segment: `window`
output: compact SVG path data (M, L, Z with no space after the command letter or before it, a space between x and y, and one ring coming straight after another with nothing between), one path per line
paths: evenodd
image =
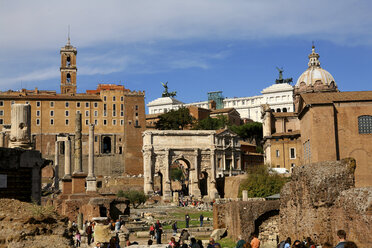
M65 125L69 125L69 120L67 118L65 121Z
M98 103L96 101L94 104L94 108L97 108L98 107Z
M37 110L36 112L36 116L38 116L39 118L40 114L40 110Z
M36 104L37 107L40 107L41 103L40 101L37 101Z
M70 73L67 73L66 79L66 83L70 83L71 81L71 77Z
M95 142L98 142L98 136L95 136L94 139Z
M50 116L54 116L54 111L52 109L50 112Z
M26 100L25 104L29 104L28 100L27 102Z
M120 101L123 101L124 99L124 97L122 95L120 98Z
M98 125L98 120L94 120L95 127L96 126Z
M290 148L290 157L291 159L295 159L296 157L296 152L295 148Z
M69 111L65 111L65 116L68 117L69 115Z
M136 111L135 116L138 116L138 112L137 113Z
M81 107L81 103L79 102L77 102L76 105L77 108L80 108Z
M137 119L135 122L135 126L138 127L139 125L139 121Z
M135 105L135 110L138 110L138 105Z
M124 120L120 120L120 125L123 126L124 124Z
M98 111L96 111L98 110L94 111L94 116L97 117L98 117Z
M358 126L359 134L371 134L372 132L372 116L368 115L358 116Z
M116 114L116 104L113 104L113 115L115 118Z
M80 114L80 110L78 110L77 109L76 114Z
M4 106L4 101L0 101L0 107L3 106Z
M283 108L283 112L287 112L287 108Z
M276 157L280 157L280 151L278 150L276 150Z
M86 108L89 108L89 102L86 102L85 105Z
M112 125L116 125L116 120L112 120Z
M85 121L85 125L89 125L89 122L87 118Z
M4 115L4 111L2 110L0 110L0 116L3 116Z
M114 95L112 98L112 101L116 101L116 97Z
M50 102L50 107L54 107L54 102Z
M36 125L40 125L40 119L36 119Z
M122 117L124 116L124 112L122 110L120 113L121 118Z
M105 103L107 101L107 97L105 95L103 99L104 101Z
M69 102L65 102L65 107L68 108L69 106Z
M89 110L85 111L85 116L88 117L89 117L89 111L87 111Z
M107 125L107 120L103 120L103 125Z
M54 125L54 119L50 119L50 125Z
M103 107L103 116L107 116L107 104L104 104Z
M4 124L3 123L3 119L0 119L0 125Z

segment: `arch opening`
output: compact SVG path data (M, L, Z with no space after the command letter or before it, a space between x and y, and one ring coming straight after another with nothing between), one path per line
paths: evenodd
M102 153L109 154L111 153L111 138L107 136L105 137L104 137L102 142L103 144L102 149Z
M187 160L182 158L183 159L178 159L173 162L170 167L170 172L171 188L173 192L177 192L182 196L188 196L189 194L189 176L190 164Z

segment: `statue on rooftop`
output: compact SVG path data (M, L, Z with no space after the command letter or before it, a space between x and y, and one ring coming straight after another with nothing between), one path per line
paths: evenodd
M293 78L291 78L283 79L283 72L284 72L283 68L276 67L276 68L279 72L279 77L280 78L276 79L276 84L280 84L285 83L289 84L289 83L293 82Z
M176 96L176 91L170 92L168 92L168 85L167 87L168 82L165 83L161 82L162 86L163 84L164 90L162 94L162 97L172 97Z

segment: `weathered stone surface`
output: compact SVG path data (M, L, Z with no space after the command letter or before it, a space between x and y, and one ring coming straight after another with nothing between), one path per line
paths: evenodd
M372 187L366 188L354 188L354 172L356 167L355 160L351 159L345 159L340 161L316 163L295 168L292 175L292 181L286 184L281 191L280 222L280 239L282 240L288 237L295 239L301 239L304 237L310 237L316 242L320 244L327 242L335 244L337 241L336 233L338 229L344 229L347 234L347 238L356 242L359 247L371 247L372 243L372 239L371 235L365 235L372 232L372 216L368 209L372 209Z
M110 226L108 225L97 224L95 227L94 232L94 236L95 242L99 242L103 243L105 242L109 242L111 238L113 235L111 229L110 231Z
M213 225L214 229L223 228L228 228L228 233L227 235L236 241L240 234L244 240L249 240L254 232L259 230L259 226L266 220L271 217L279 214L279 208L280 204L279 200L274 200L266 201L259 198L258 200L228 202L223 204L214 204L213 209Z
M209 236L211 237L216 241L220 240L223 235L224 235L227 230L226 228L221 228L223 229L214 229L211 235Z

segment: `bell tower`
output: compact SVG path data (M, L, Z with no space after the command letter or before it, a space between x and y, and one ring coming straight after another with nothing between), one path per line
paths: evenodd
M70 38L68 35L68 40L66 45L65 46L61 48L60 52L61 56L61 65L60 69L61 73L61 94L72 94L70 95L76 94L76 73L77 75L76 58L77 52L76 48L71 45L70 42Z

